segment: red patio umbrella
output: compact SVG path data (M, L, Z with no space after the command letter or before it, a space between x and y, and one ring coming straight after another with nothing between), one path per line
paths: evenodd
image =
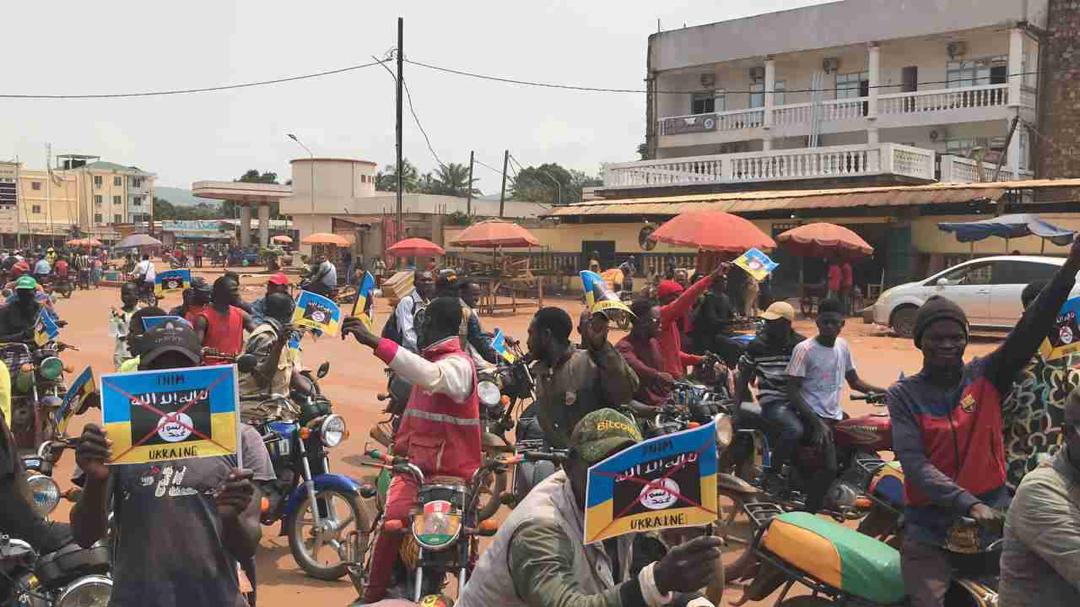
M753 247L762 250L773 250L776 246L775 241L749 221L741 217L721 211L693 211L678 215L661 226L650 235L648 239L680 246L687 246L709 251L738 255Z
M514 223L493 219L474 224L461 232L450 244L457 246L468 247L496 248L501 247L522 247L539 246L539 240L526 229Z
M438 245L428 240L421 238L409 238L397 242L391 246L385 251L399 257L432 257L445 255L444 249Z
M822 222L803 225L786 231L777 236L777 241L794 254L805 257L829 257L837 255L846 258L864 257L872 255L874 250L872 246L850 229L834 224Z

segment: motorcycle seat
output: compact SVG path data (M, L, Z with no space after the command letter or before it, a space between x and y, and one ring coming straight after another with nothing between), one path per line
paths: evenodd
M835 522L804 512L787 512L772 519L761 543L763 548L781 560L829 586L876 604L900 604L906 597L901 572L899 552L886 544Z
M439 476L433 476L425 478L425 485L462 485L466 484L466 480L458 477L444 475Z
M718 475L718 487L723 490L740 494L746 496L751 496L758 493L758 489L749 483L733 474L727 473L722 473Z

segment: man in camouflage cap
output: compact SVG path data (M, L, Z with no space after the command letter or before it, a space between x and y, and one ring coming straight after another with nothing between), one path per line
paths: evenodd
M648 564L638 572L631 572L636 534L631 533L596 544L584 544L584 521L587 474L589 467L641 441L642 435L632 420L614 410L604 408L587 413L576 425L569 441L570 455L562 470L549 477L534 488L501 526L491 545L482 555L458 602L459 607L498 605L509 607L619 607L629 605L648 605L652 607L667 603L675 592L691 592L707 584L713 574L715 561L720 555L720 539L713 537L698 538L675 548L658 561Z

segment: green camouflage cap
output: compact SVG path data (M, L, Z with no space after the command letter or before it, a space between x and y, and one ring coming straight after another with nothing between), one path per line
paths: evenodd
M604 459L615 451L644 440L635 422L613 409L607 408L590 412L577 423L570 438L570 445L576 452L578 457L587 464L594 464Z
M16 282L15 288L18 290L35 290L38 285L37 281L33 277L26 275L22 275Z

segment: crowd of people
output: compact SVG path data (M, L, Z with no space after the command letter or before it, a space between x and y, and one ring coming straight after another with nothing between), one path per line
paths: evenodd
M677 593L692 596L716 575L721 540L708 536L666 547L650 534L633 533L599 544L583 543L585 485L588 467L642 440L638 425L619 408L661 407L689 369L718 358L730 372L735 399L759 402L772 452L760 487L784 485L799 449L811 448L822 463L808 485L804 509L819 513L838 464L832 429L844 417L843 388L885 395L893 426L893 448L906 476L901 570L910 602L915 607L941 606L960 564L953 548L971 537L969 520L977 524L976 549L1000 545L1001 605L1078 605L1080 594L1080 391L1016 397L1018 376L1051 365L1038 354L1080 270L1080 242L1051 281L1024 290L1024 318L992 354L965 363L969 326L963 311L950 300L933 296L919 309L913 344L923 354L922 370L884 387L863 379L843 332L848 305L842 266L838 290L819 304L812 337L795 332L795 309L785 301L770 302L759 315L763 325L745 347L734 340L736 310L727 291L733 268L724 262L694 280L676 272L634 295L630 333L612 344L607 315L585 311L576 322L562 307L541 307L528 326L527 350L535 383L537 419L549 447L569 450L569 460L519 502L480 558L457 604L467 607L499 604L524 606L667 605ZM113 605L201 604L242 606L255 599L253 556L261 536L258 519L260 484L274 478L264 444L246 423L242 434L243 470L229 457L163 462L153 466L107 467L111 446L100 426L87 424L75 453L84 494L72 513L72 534L85 547L102 537L112 511L116 542ZM342 328L411 388L394 441L394 453L407 456L425 475L469 478L482 462L477 371L499 359L475 309L479 285L451 269L417 269L412 293L400 300L378 335L361 318L345 317ZM287 345L296 335L288 276L269 275L263 296L248 304L239 295L239 276L226 272L211 283L196 275L176 309L139 306L137 284L125 284L109 321L116 369L120 372L233 362L244 353L255 358L254 371L240 378L241 412L245 420L282 413L264 409L267 396L305 387L298 352ZM372 547L362 603L385 599L403 536L382 532ZM36 261L14 282L14 301L0 315L0 335L24 340L26 320L37 305ZM419 490L411 475L394 474L387 493L382 519L406 524ZM1060 411L1054 440L1018 421L1032 409ZM336 284L336 269L321 257L309 284ZM141 321L146 315L178 317L147 331Z

